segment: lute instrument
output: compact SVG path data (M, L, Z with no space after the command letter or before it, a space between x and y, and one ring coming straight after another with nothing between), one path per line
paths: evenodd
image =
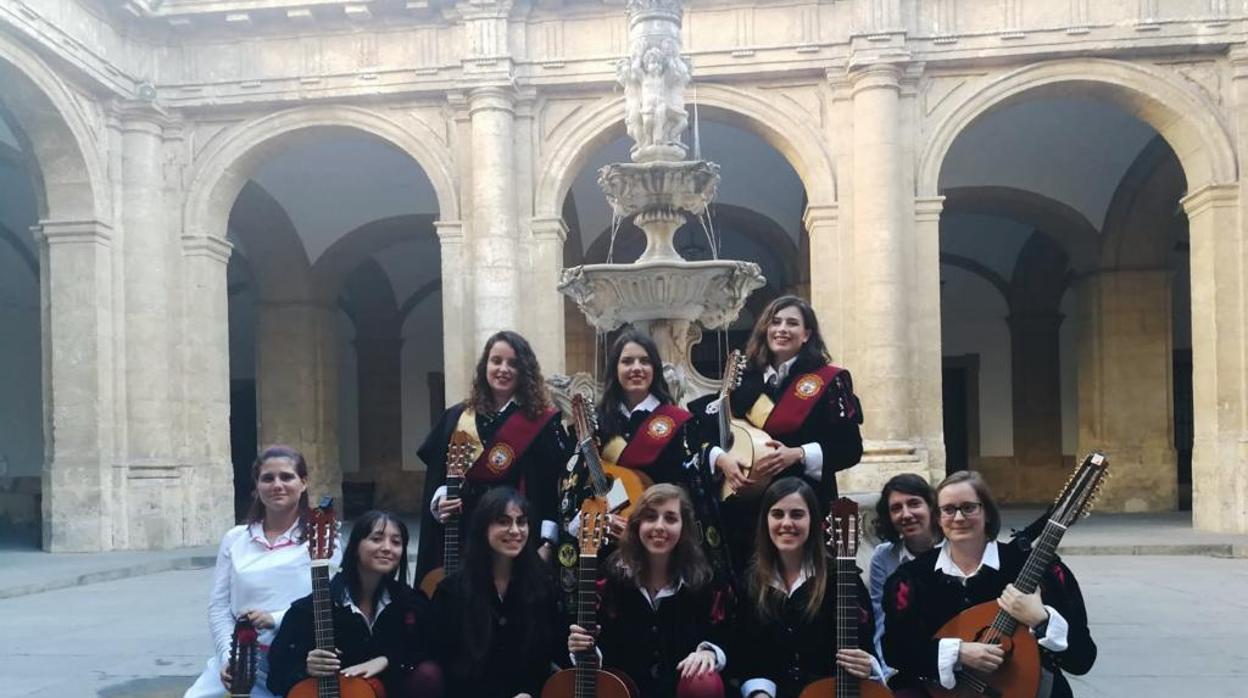
M989 696L995 698L1035 698L1039 688L1042 670L1038 642L1028 628L1001 609L995 599L966 609L943 625L935 634L935 638L958 638L964 641L997 644L1005 650L1005 661L996 671L986 674L967 669L956 671L957 685L949 691L938 685L928 685L932 698L968 698L972 696ZM1063 488L1014 585L1022 594L1032 593L1039 585L1045 571L1056 557L1056 549L1067 529L1090 512L1107 474L1109 460L1099 451L1087 456Z
M443 544L443 563L441 567L435 568L426 573L420 582L420 590L431 600L439 583L446 577L458 570L459 564L459 528L461 513L452 513L444 523ZM446 458L446 499L459 498L466 473L470 466L473 449L472 439L466 432L458 430L453 433L449 443Z
M826 542L829 554L835 559L836 581L835 587L836 611L836 648L860 648L858 621L858 586L859 574L856 562L861 536L861 519L858 505L854 500L843 497L834 502L825 522ZM819 679L804 688L798 698L891 698L893 694L884 684L874 680L855 677L836 663L834 677Z
M311 564L312 594L315 648L333 652L336 648L333 623L333 602L330 589L330 562L337 543L337 525L331 496L321 498L319 506L310 512L306 528ZM329 677L311 677L301 680L287 693L286 698L385 698L385 692L379 680L344 676L340 673Z
M252 689L256 681L259 653L258 632L249 618L244 615L237 618L232 636L228 663L231 682L225 698L250 698Z
M603 461L594 437L594 431L590 418L592 409L583 395L577 392L572 398L572 415L578 450L589 473L589 483L595 497L602 498L607 504L607 512L626 517L631 513L635 502L639 501L644 491L654 483L649 476L638 470Z
M730 398L732 391L739 386L745 369L746 360L740 350L733 350L727 360L718 398L718 446L741 464L742 475L748 477L756 460L776 449L767 444L774 440L771 436L745 419L733 417ZM726 500L733 497L752 499L758 497L770 483L771 478L760 481L746 490L734 491L725 477L721 490L721 499Z
M577 625L596 635L597 627L597 585L598 553L605 540L609 524L606 500L596 496L587 498L581 508L581 521L578 534L579 542ZM576 654L576 663L573 668L561 670L548 679L542 689L541 698L639 698L639 692L633 681L621 672L602 668L598 653L593 648Z

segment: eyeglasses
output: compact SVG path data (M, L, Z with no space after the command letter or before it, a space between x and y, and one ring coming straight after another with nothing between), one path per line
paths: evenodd
M971 501L962 503L957 505L943 505L939 507L942 517L953 519L959 511L963 516L968 518L977 514L981 511L983 504L980 502Z

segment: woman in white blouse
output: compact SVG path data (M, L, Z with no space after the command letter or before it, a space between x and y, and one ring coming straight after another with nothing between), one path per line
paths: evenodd
M252 468L254 491L247 524L233 527L223 536L217 557L208 608L209 624L216 652L184 698L219 698L226 693L229 681L228 660L233 629L237 618L245 614L260 631L258 642L261 650L256 682L251 695L256 698L272 698L265 686L267 671L267 649L285 612L293 601L311 593L309 554L304 543L304 527L309 509L307 489L308 468L302 454L287 446L275 445L267 448L260 454ZM331 563L336 567L340 561L340 544Z

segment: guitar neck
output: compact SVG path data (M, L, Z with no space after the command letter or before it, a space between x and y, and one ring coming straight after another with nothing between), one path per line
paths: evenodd
M460 515L452 514L444 524L444 543L443 570L448 576L458 570L459 564L459 535ZM448 477L446 482L447 492L447 498L459 498L463 481L462 477Z
M858 575L855 559L838 557L836 561L836 649L852 649L859 648L857 583ZM836 664L836 683L835 698L858 698L860 694L859 680L847 672L840 664Z
M720 448L727 449L731 447L731 405L727 391L725 390L719 399L719 407L717 416L719 443Z
M1056 550L1068 527L1049 519L1043 532L1034 544L1031 552L1014 584L1019 591L1025 594L1031 593L1037 589L1045 571L1056 556ZM1017 626L1017 621L1003 610L997 613L991 626L1006 636L1013 634Z
M333 652L335 646L333 623L333 603L330 592L329 565L327 560L314 560L311 568L314 632L316 648ZM336 676L317 678L318 698L339 698L339 685Z
M596 617L597 609L597 587L596 582L598 563L596 555L583 555L579 556L578 579L577 623L591 634L595 634L597 629ZM596 651L592 650L576 653L575 685L574 698L597 698L597 671L600 667L600 661Z

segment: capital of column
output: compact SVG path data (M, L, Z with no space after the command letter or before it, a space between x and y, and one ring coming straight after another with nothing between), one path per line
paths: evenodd
M514 87L510 85L489 85L472 88L468 93L468 109L470 116L482 111L502 111L511 114L515 114L516 100L517 96Z
M1189 219L1193 219L1215 208L1233 206L1237 203L1240 192L1240 185L1236 183L1212 183L1203 186L1183 197L1180 201Z
M904 71L900 65L893 63L869 63L851 67L848 71L848 77L851 83L851 89L854 94L873 89L881 89L900 90L901 81Z
M802 223L808 234L812 234L816 229L829 226L835 226L839 220L839 204L808 205L803 214Z
M932 197L916 197L915 202L915 221L921 223L929 223L938 222L943 209L945 198L944 196L936 196Z
M154 102L141 100L115 100L109 104L106 120L109 126L117 129L124 133L143 133L159 137L163 135L165 130L176 123L168 112Z
M541 240L555 240L561 243L567 240L569 228L561 217L535 217L530 220L530 229L534 238Z
M183 255L189 258L205 258L224 264L228 264L234 246L226 239L211 235L183 235L181 238Z
M464 238L463 221L457 220L439 220L434 222L435 231L441 245L462 244Z
M111 226L101 221L93 220L42 220L36 225L31 227L32 234L37 238L43 238L50 246L66 244L97 244L103 246L110 246L113 235Z

